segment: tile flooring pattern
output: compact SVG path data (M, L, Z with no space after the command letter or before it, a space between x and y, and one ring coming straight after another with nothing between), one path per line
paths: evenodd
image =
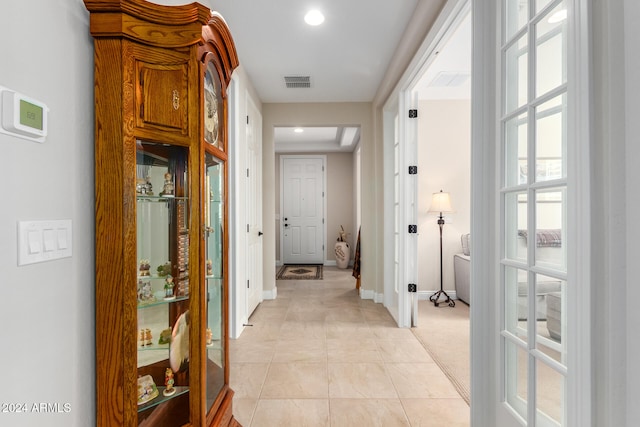
M277 299L264 301L255 311L240 338L230 341L230 384L235 393L233 405L234 416L245 427L309 426L354 427L434 426L469 427L469 408L410 330L398 328L382 304L360 299L355 289L355 282L349 271L326 267L323 281L277 281Z

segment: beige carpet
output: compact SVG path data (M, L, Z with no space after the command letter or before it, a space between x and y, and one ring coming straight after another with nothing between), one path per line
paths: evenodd
M454 308L443 305L436 307L429 301L420 300L419 305L418 326L411 329L414 334L441 369L450 380L463 399L468 403L470 402L470 335L469 306L458 299ZM538 401L538 408L553 419L562 420L562 402L563 377L552 369L542 364L537 364L537 376L539 392L537 397ZM520 352L517 363L518 369L518 395L526 401L527 395L527 359L525 354ZM560 361L561 357L560 353L539 343L537 347L551 358ZM538 335L550 339L545 321L538 321ZM522 328L526 327L526 322L522 322Z
M436 363L450 380L463 399L469 404L470 400L470 337L469 306L457 299L455 307L440 304L439 308L429 301L420 300L419 307L418 327L411 329L415 336L423 345Z
M277 280L322 280L323 276L323 265L284 265L279 270L276 277Z

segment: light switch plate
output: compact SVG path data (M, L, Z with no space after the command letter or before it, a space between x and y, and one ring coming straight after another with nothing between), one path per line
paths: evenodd
M18 265L25 265L68 257L72 256L72 220L44 220L42 221L18 221Z

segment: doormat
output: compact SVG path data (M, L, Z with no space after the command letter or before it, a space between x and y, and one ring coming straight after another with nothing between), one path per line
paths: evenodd
M284 265L279 270L276 277L277 280L323 280L323 265Z

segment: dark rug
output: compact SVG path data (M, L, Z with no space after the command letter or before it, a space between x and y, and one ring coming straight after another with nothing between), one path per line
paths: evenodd
M279 270L276 277L277 280L322 280L323 276L323 265L284 265Z

